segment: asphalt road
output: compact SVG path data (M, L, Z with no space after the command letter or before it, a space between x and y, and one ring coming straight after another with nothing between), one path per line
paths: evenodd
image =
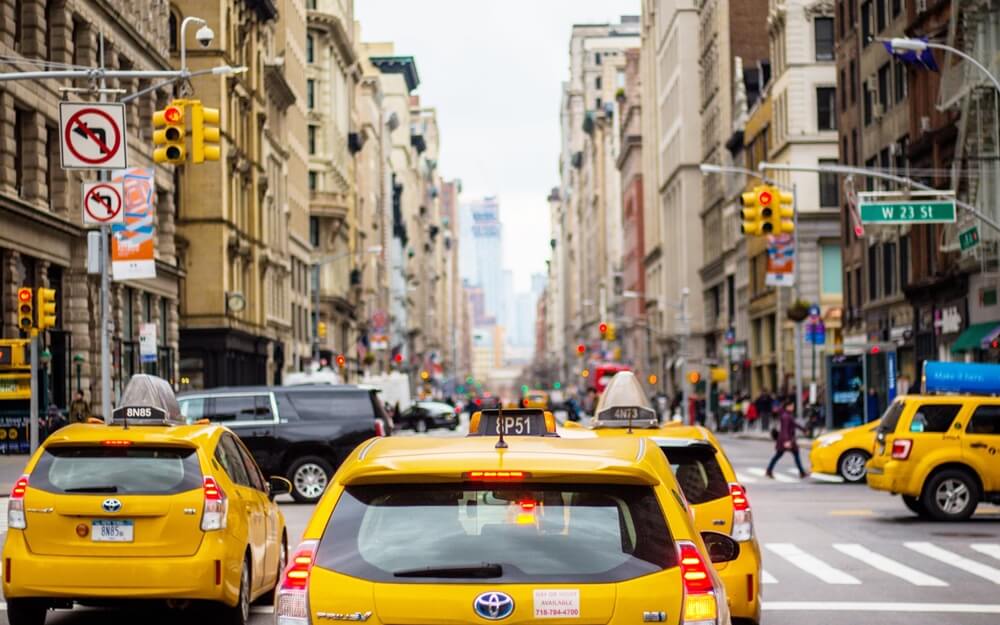
M867 489L813 476L800 481L789 456L779 462L776 481L765 478L762 473L773 447L769 442L728 437L722 441L749 494L757 531L764 554L764 625L995 625L1000 622L1000 508L982 505L973 520L967 523L943 524L921 521L907 511L899 499ZM47 622L65 625L103 625L196 622L191 615L77 609L52 613ZM283 505L293 546L308 520L313 508L288 502ZM257 606L252 623L262 625L273 623L270 606ZM3 612L0 623L7 623Z

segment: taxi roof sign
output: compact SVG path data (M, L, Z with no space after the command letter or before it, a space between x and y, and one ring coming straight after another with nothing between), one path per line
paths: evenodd
M112 412L112 419L114 423L158 424L179 425L184 423L175 394L168 382L162 378L146 374L137 374L132 377L122 394L119 406Z
M922 384L924 393L951 393L977 395L1000 395L1000 365L980 363L965 363L930 361L925 361Z
M500 410L488 409L475 412L470 419L469 436L557 436L555 418L551 412L538 409L510 409Z
M632 427L645 428L658 427L659 423L656 415L638 379L632 371L620 371L613 376L601 397L595 412L595 417L592 424L595 427Z

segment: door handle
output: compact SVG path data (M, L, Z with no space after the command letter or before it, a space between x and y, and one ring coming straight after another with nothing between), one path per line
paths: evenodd
M986 443L977 442L975 443L971 443L969 446L974 449L984 449L988 446L987 445Z

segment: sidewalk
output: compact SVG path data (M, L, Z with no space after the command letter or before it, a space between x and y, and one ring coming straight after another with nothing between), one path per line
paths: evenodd
M31 456L25 454L23 455L0 455L0 497L8 497L9 494L18 478L22 477L25 466Z

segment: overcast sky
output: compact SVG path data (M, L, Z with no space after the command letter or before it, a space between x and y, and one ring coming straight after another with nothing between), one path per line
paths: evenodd
M396 54L414 56L421 83L418 89L422 105L436 107L441 131L440 173L446 178L462 179L464 200L485 195L498 195L504 231L504 264L515 272L515 290L527 290L531 273L545 271L545 260L549 258L549 219L546 198L551 188L558 185L560 83L568 78L568 46L572 23L614 23L619 15L640 13L640 0L355 0L355 18L360 21L363 41L394 41Z

